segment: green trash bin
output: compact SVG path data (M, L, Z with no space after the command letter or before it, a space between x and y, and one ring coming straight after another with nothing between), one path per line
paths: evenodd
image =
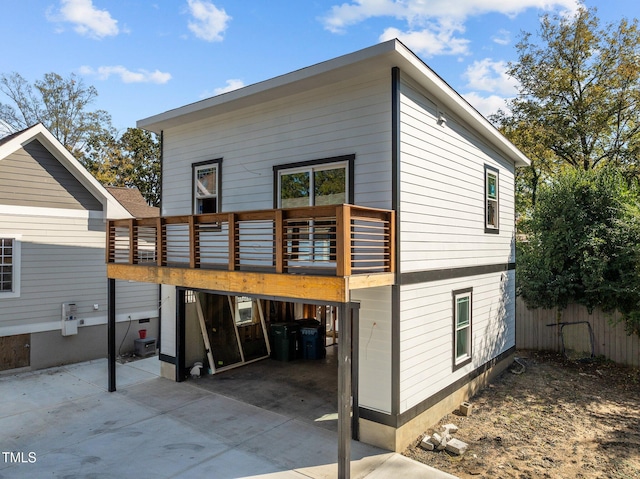
M299 324L291 322L287 322L285 323L273 323L270 328L271 344L271 357L276 360L283 361L290 361L295 359L297 351L299 328Z

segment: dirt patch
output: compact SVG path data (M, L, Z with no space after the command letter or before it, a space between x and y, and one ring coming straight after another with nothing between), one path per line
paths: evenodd
M426 432L440 431L443 424L453 423L460 428L453 436L467 443L469 447L464 456L456 456L444 451L437 452L425 451L416 446L422 438L416 438L416 445L405 450L404 455L464 479L474 478L511 478L524 479L547 478L640 478L640 370L622 367L606 361L574 362L555 354L519 351L517 355L525 366L523 374L513 374L523 369L517 363L469 401L472 405L472 414L468 418L453 413L445 416L434 429Z

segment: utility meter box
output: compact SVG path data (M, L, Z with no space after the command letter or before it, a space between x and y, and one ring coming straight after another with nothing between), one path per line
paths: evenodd
M78 331L77 307L76 303L68 302L70 303L62 303L62 321L61 319L62 326L61 330L63 336L77 335Z

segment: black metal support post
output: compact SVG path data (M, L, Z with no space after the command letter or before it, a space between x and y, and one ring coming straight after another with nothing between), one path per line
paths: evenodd
M360 302L351 302L350 308L351 324L351 372L352 370L351 379L352 409L352 435L352 439L359 441L359 394L358 390L359 378L359 318Z
M350 479L351 423L351 340L351 307L349 303L342 303L339 308L339 330L340 337L338 343L338 462L338 479Z
M186 290L182 288L176 288L176 355L175 359L176 375L176 382L183 382L186 378L186 366L185 362L186 354L186 347L185 336L186 332L185 325L185 317L186 313L185 302L185 298Z
M107 287L108 297L108 369L108 391L112 392L116 391L116 294L115 279L109 278Z

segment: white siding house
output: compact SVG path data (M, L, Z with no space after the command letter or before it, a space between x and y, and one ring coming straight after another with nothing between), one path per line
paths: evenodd
M43 125L39 124L0 139L0 339L2 350L0 369L27 367L35 369L97 358L106 357L107 289L105 258L105 227L107 218L126 218L131 216L72 156ZM118 282L117 286L121 301L118 306L118 339L122 344L121 353L131 352L139 329L148 329L150 336L158 332L158 288L154 285ZM62 303L75 303L75 320L66 325L62 320Z
M399 451L442 415L453 410L487 379L507 366L515 348L514 168L528 164L528 160L473 108L399 41L394 40L137 122L138 126L163 135L162 223L158 223L158 249L154 264L144 265L110 258L109 278L161 282L163 303L161 356L165 375L180 380L185 354L180 345L185 319L180 312L185 289L315 304L359 304L357 371L360 440ZM241 232L263 217L270 236L258 245L274 244L268 260L251 269ZM217 233L230 238L224 268L202 270L203 235ZM184 270L171 264L163 245L176 239L179 220L188 234ZM319 262L332 269L329 277L298 269L302 274L289 274L302 250L307 256L307 267ZM367 217L388 225L380 245L367 244ZM314 211L337 204L334 216L319 220ZM304 237L300 232L301 205L308 206ZM323 237L330 247L318 255ZM335 229L318 228L327 220ZM200 222L207 223L197 235ZM351 222L341 223L344 214Z

